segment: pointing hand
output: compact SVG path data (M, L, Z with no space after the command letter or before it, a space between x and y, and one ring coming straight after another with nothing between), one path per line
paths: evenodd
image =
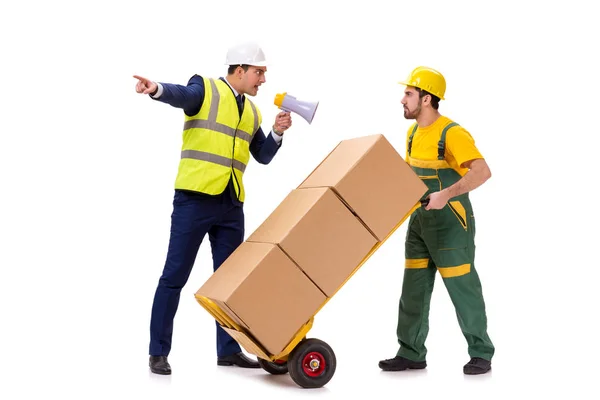
M136 85L136 91L137 93L148 94L152 93L156 91L158 87L156 83L140 76L134 75L133 77L137 79L138 79L138 81Z

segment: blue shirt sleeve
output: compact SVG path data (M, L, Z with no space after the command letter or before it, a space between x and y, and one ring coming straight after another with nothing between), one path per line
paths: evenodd
M281 142L277 143L270 133L266 137L261 127L259 127L258 131L253 135L252 140L250 144L250 151L255 160L261 164L268 164L270 163L281 146Z
M198 75L194 75L188 82L187 86L179 85L178 84L160 83L163 87L163 92L159 98L154 100L165 103L177 108L183 109L186 115L192 116L198 113L202 105L205 94L204 80Z
M202 106L205 95L204 79L198 75L194 75L188 82L187 86L160 82L163 87L163 91L159 98L153 99L170 105L177 108L183 109L186 115L191 116L196 115ZM269 164L281 146L281 142L277 143L274 139L271 134L265 135L260 126L258 130L253 136L250 145L250 151L254 159L261 164Z

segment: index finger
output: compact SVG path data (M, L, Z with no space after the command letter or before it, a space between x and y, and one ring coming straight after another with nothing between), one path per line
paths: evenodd
M149 81L149 80L143 77L137 75L133 75L133 77L139 80L144 82L145 83Z

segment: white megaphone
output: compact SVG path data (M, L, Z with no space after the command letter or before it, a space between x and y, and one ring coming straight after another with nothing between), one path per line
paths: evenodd
M280 109L287 112L293 112L299 115L303 118L310 124L312 121L318 106L319 102L309 102L297 100L295 97L288 94L286 92L275 95L274 104Z

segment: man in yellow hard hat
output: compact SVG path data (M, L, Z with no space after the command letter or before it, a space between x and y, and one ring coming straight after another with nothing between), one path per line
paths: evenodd
M260 164L268 164L280 148L283 134L292 124L290 113L281 111L276 117L270 133L266 136L261 129L262 117L258 108L246 95L254 97L265 80L267 64L263 50L256 43L246 43L230 48L226 55L227 75L218 79L209 78L193 75L186 86L157 82L138 76L136 91L184 111L183 141L178 173L176 179L168 254L154 297L150 326L149 365L152 372L165 375L172 374L167 357L170 353L174 319L178 306L181 291L189 277L202 241L208 233L212 251L213 267L215 271L244 240L244 213L245 189L242 177L252 155ZM217 322L217 364L221 366L237 366L247 368L258 368L259 364L242 353L239 344L224 331Z
M491 368L491 360L495 350L487 331L487 318L481 284L474 265L475 251L475 221L468 193L479 187L491 177L490 169L467 130L438 112L440 100L444 100L446 82L441 73L429 67L417 67L403 83L406 87L402 101L405 118L417 120L408 130L406 144L406 161L429 188L422 200L423 205L410 216L405 244L405 265L402 292L399 303L397 334L400 346L395 358L379 361L380 368L387 371L395 371L426 368L426 350L425 343L429 328L428 316L436 272L440 274L452 300L460 327L467 342L470 360L463 368L463 372L470 375L487 373Z

